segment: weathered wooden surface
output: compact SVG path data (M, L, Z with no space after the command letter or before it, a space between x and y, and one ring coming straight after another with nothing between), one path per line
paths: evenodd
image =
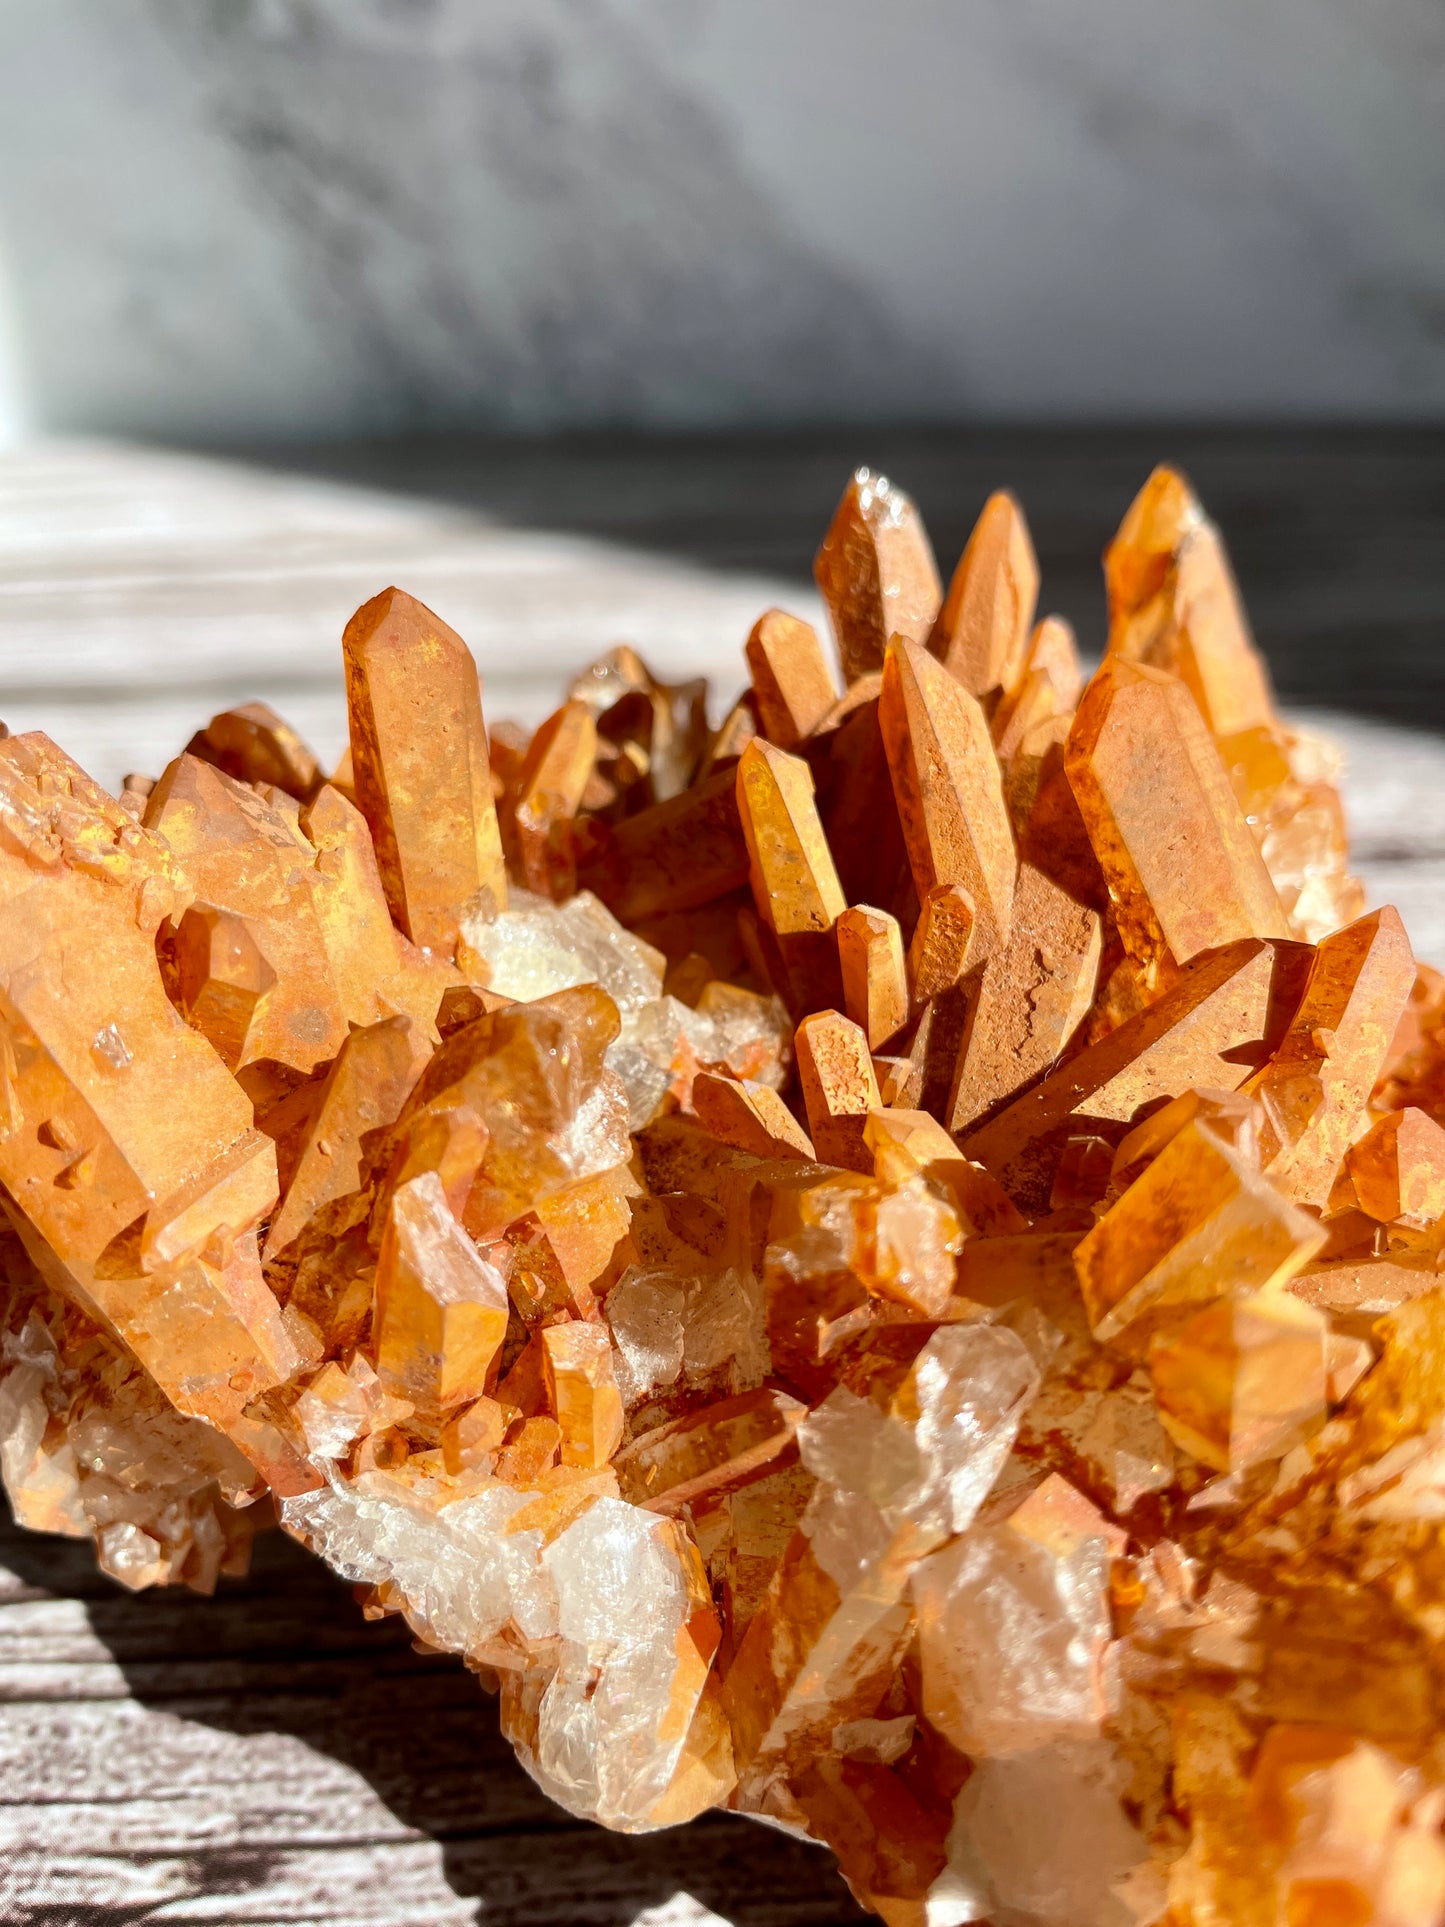
M768 599L812 610L806 563L850 462L872 458L918 494L947 567L989 485L1009 481L1027 501L1045 569L1045 594L1096 648L1103 632L1096 555L1129 496L1158 454L1184 458L1224 526L1282 691L1345 743L1356 852L1376 900L1399 901L1422 955L1445 956L1445 613L1445 460L1439 435L1114 435L843 435L650 447L602 442L514 453L449 444L286 456L287 472L104 446L52 445L0 458L0 713L12 727L45 727L111 782L126 768L156 769L217 706L250 695L267 696L333 756L343 737L336 639L349 609L393 578L430 600L469 637L485 668L488 713L541 714L564 674L614 639L632 638L663 667L711 672L724 694L740 680L740 640ZM721 1815L670 1834L630 1841L574 1824L537 1794L498 1739L490 1705L453 1663L414 1655L401 1628L364 1624L344 1588L279 1536L263 1540L252 1578L213 1598L123 1595L73 1545L7 1530L0 1538L0 1919L27 1927L109 1927L120 1922L545 1923L699 1922L711 1913L744 1927L803 1927L855 1917L826 1855Z
M455 1662L415 1655L400 1623L366 1624L344 1586L277 1533L260 1541L252 1576L206 1601L176 1591L131 1598L95 1572L87 1550L6 1528L0 1536L0 1919L23 1927L122 1922L312 1922L361 1927L457 1927L473 1921L618 1927L684 1893L696 1904L673 1909L679 1923L716 1913L742 1927L817 1927L855 1917L827 1855L741 1820L720 1815L673 1833L628 1840L570 1820L533 1788L498 1735L492 1706Z

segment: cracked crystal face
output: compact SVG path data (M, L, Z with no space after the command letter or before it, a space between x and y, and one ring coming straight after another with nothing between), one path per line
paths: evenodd
M1105 556L1109 649L1086 681L1067 623L1038 611L1042 577L1020 504L991 496L945 589L915 503L868 469L851 478L814 564L837 656L801 616L770 608L741 644L748 685L711 729L703 684L664 682L625 644L580 671L540 728L484 722L479 671L459 634L396 588L358 610L342 637L351 743L333 772L262 703L213 716L157 779L133 776L112 800L43 735L0 742L0 1471L21 1526L88 1540L118 1584L216 1586L271 1519L499 1697L502 1728L539 1784L570 1813L641 1832L724 1806L827 1844L860 1902L897 1927L1438 1926L1445 1917L1445 1292L1445 980L1417 963L1394 910L1364 911L1328 750L1279 718L1219 534L1177 470L1150 476Z

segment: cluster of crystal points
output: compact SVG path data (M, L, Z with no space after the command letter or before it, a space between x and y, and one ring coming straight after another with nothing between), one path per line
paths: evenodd
M860 1901L898 1925L1435 1927L1445 1909L1445 1072L1445 981L1417 965L1393 910L1362 916L1328 751L1280 722L1218 537L1179 474L1158 470L1108 549L1109 651L1085 685L1066 623L1034 619L1039 572L1017 503L991 498L945 591L913 503L867 470L851 481L816 560L845 686L806 621L770 610L745 643L750 686L715 732L699 684L663 685L624 647L588 668L539 730L484 729L476 665L446 624L396 589L361 608L344 633L351 748L332 776L264 705L218 715L156 781L131 777L115 801L40 734L0 742L0 1167L5 1223L0 1465L22 1524L88 1539L122 1584L213 1586L273 1517L429 1646L458 1654L499 1698L504 1729L537 1782L572 1812L642 1831L724 1804L829 1843Z

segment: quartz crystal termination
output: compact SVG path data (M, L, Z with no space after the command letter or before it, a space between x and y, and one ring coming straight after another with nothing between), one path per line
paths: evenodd
M915 504L867 470L851 480L816 561L839 661L800 617L766 610L742 645L750 683L713 732L698 683L664 684L625 646L581 671L539 729L483 728L478 673L460 636L398 589L365 604L344 632L351 747L332 772L263 704L214 716L159 777L133 776L113 801L43 736L0 741L0 1473L22 1526L87 1539L117 1582L209 1588L244 1567L255 1521L272 1517L429 1646L466 1662L538 1784L571 1812L639 1832L724 1806L828 1844L858 1899L896 1927L1437 1927L1445 1917L1445 1295L1445 980L1416 964L1394 911L1363 912L1328 754L1279 720L1220 539L1180 474L1151 476L1105 556L1110 648L1086 684L1066 624L1035 613L1041 576L1019 503L991 496L944 593Z

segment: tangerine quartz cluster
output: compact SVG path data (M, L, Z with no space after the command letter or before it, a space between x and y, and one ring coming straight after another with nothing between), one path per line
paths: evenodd
M328 781L301 740L261 704L216 716L162 775L108 796L43 735L0 742L0 1152L7 1292L0 1405L4 1482L23 1525L89 1539L120 1583L213 1586L273 1518L428 1645L465 1659L539 1785L573 1813L645 1831L724 1805L828 1843L860 1901L897 1925L1432 1927L1445 1916L1445 1459L1445 984L1415 962L1395 911L1361 912L1328 752L1277 717L1218 535L1177 472L1148 480L1105 556L1109 649L1086 683L1066 623L1034 618L1039 576L1023 515L1006 493L989 500L945 592L911 500L867 470L851 480L816 560L843 680L807 622L772 609L745 642L750 686L715 731L699 684L661 684L626 647L591 665L540 729L484 728L476 667L459 636L403 592L386 590L345 628L350 750Z

